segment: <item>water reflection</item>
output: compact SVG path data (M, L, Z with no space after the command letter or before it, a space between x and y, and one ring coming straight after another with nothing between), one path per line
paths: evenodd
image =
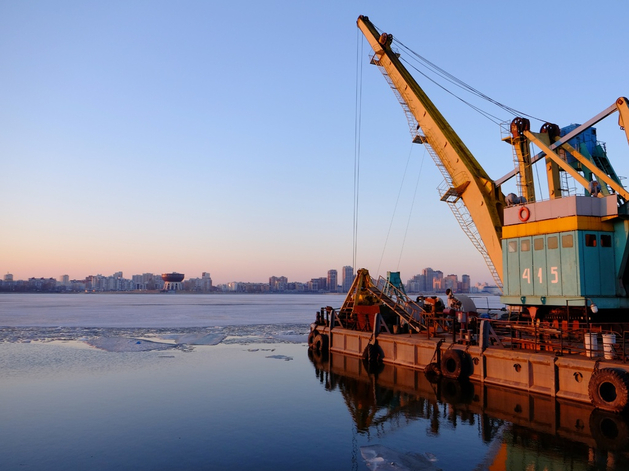
M486 459L475 469L508 470L555 470L564 469L581 470L601 469L612 470L629 469L629 426L626 417L594 409L589 405L540 396L509 389L447 379L428 378L421 372L393 365L385 365L371 372L361 359L333 353L330 357L309 355L318 379L327 390L340 393L354 422L357 433L364 435L376 434L380 437L414 421L426 421L426 435L439 436L443 428L472 427L478 428L480 436L488 447Z

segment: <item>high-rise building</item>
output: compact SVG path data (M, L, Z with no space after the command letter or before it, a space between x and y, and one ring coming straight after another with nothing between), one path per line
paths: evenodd
M461 289L460 291L465 293L469 293L471 289L471 285L470 276L466 274L463 274L461 278Z
M338 280L337 281L338 275L337 270L333 269L332 269L328 271L327 276L327 285L328 291L333 292L337 292Z
M308 283L308 290L314 292L319 291L320 287L320 282L321 278L312 278Z
M426 286L426 276L422 274L418 274L413 277L407 281L406 288L407 292L414 293L423 293L427 291Z
M353 267L349 266L344 266L342 270L342 288L343 292L349 292L350 289L354 280L354 276Z
M269 279L269 287L270 291L284 291L286 290L288 285L288 281L287 277L283 276L280 277L272 276Z
M133 275L132 277L133 289L136 290L143 290L147 289L146 286L143 275Z
M424 291L427 292L434 292L434 285L435 271L431 268L425 268L422 270L422 274L424 277L425 287Z
M450 274L445 277L444 276L443 282L444 284L443 289L448 289L448 288L455 292L459 291L458 290L458 276L455 274Z
M204 272L202 273L201 282L201 287L202 291L211 291L212 289L212 280L209 272Z
M443 272L439 270L433 272L433 282L432 287L434 292L441 292L445 291L444 283Z

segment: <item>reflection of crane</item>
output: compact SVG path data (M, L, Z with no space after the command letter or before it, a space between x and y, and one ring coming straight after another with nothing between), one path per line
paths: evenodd
M410 124L414 142L423 143L444 176L446 187L441 193L441 199L449 204L462 228L483 256L497 284L503 288L502 302L517 309L526 308L531 315L569 315L571 309L587 310L596 303L601 313L626 316L629 306L629 193L622 186L602 147L596 144L594 124L617 111L620 125L629 139L629 110L627 98L621 97L611 106L584 124L562 129L551 123L545 123L538 134L531 132L528 120L520 117L513 120L507 142L513 145L517 166L514 171L495 181L490 178L448 123L403 65L397 53L392 50L393 35L379 33L366 16L359 16L357 23L375 53L371 62L379 67L403 107ZM550 201L537 201L533 180L532 164L545 157ZM567 175L584 187L587 196L571 196L563 183ZM500 188L503 183L517 174L520 194L504 196ZM533 157L531 143L542 151ZM587 137L595 145L587 145L583 140Z

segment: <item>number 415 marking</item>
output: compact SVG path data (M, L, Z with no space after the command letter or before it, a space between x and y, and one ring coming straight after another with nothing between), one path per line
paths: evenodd
M552 277L551 282L553 284L559 283L558 267L550 267L550 272ZM523 272L522 279L527 281L529 285L531 282L531 268L526 268ZM543 269L539 267L537 276L541 285L543 282Z

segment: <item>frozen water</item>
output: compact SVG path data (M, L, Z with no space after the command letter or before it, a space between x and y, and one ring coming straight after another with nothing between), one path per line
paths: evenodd
M84 341L87 343L87 344L106 351L115 352L131 352L148 351L173 349L177 347L177 345L170 344L145 340L143 339L119 337L96 337Z
M112 352L125 352L180 349L185 350L197 345L268 343L306 343L310 323L322 306L330 305L339 307L343 300L343 296L333 295L191 295L67 294L2 294L0 298L0 342L61 341L79 340L93 347Z
M15 327L35 326L42 327L60 326L69 327L126 327L147 328L229 326L259 324L309 324L314 320L316 311L327 305L340 308L344 300L344 295L244 295L196 294L192 295L142 294L36 294L10 293L0 295L0 326Z
M8 327L0 329L0 342L22 343L34 341L46 342L55 341L80 341L97 348L109 351L134 351L165 350L177 348L185 350L196 345L241 344L261 343L265 344L284 343L306 343L310 325L265 325L231 326L208 328L121 328L47 327Z
M437 471L441 469L436 467L433 462L435 460L432 454L430 459L425 455L412 452L404 453L394 450L385 446L376 444L377 445L364 446L360 448L361 455L370 471L384 471L388 470L407 471Z
M268 355L270 356L266 356L266 358L279 359L287 361L289 361L293 360L293 357L288 356L284 355Z
M219 333L192 332L190 333L184 334L176 337L176 341L178 344L201 345L216 345L220 343L225 338L225 334Z

